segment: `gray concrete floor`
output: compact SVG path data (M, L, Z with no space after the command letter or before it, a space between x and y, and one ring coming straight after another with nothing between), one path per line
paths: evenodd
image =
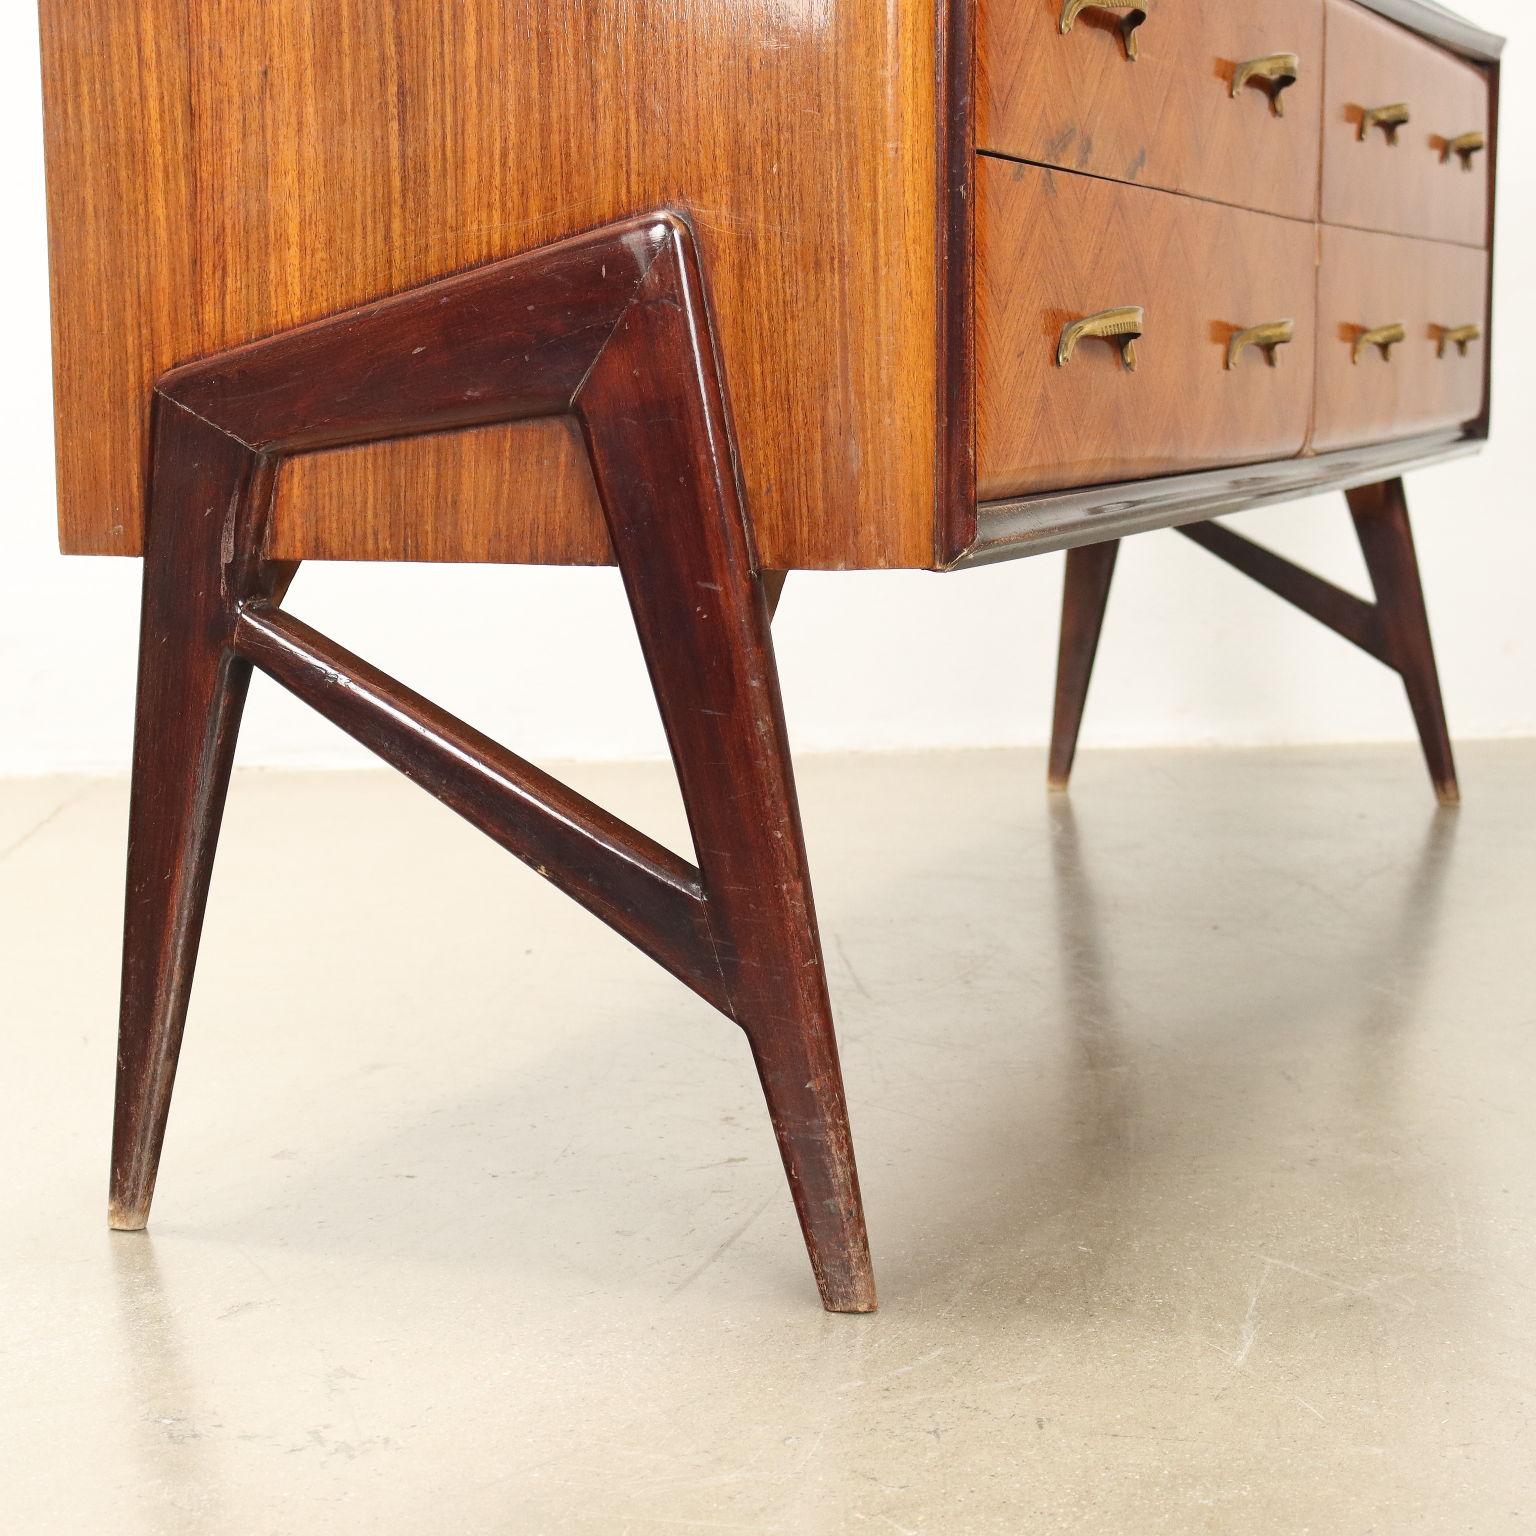
M105 1203L125 790L115 782L0 783L0 1044L8 1093L0 1140L10 1197L0 1238L0 1527L11 1533L698 1533L1527 1533L1536 1528L1536 993L1536 743L1464 748L1465 808L1437 813L1412 749L1084 754L1071 800L1047 797L1034 753L811 759L800 775L883 1305L874 1318L820 1313L743 1041L700 1002L411 787L386 775L242 775L235 787L151 1234L109 1235ZM660 766L571 769L578 785L686 851L674 789Z

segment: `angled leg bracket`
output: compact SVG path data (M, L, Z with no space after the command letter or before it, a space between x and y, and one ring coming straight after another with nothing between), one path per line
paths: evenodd
M1393 665L1387 645L1381 609L1215 521L1183 526L1176 531L1387 665Z
M830 1310L871 1311L875 1294L768 624L780 582L759 573L736 473L732 439L694 241L682 219L665 212L636 218L192 364L168 374L156 389L132 809L112 1201L113 1225L137 1229L148 1220L240 711L251 667L259 667L629 938L742 1027L755 1058L824 1303ZM280 609L291 569L263 559L278 462L289 454L556 414L579 420L683 793L699 864L695 868Z

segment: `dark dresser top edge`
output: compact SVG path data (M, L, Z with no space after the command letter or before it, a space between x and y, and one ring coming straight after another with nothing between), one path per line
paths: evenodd
M1385 17L1467 58L1486 63L1498 62L1505 40L1498 35L1488 32L1432 0L1357 0L1367 9Z

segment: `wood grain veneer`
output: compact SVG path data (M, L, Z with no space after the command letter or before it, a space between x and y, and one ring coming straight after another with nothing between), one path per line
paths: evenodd
M140 553L150 389L159 371L196 350L195 282L186 0L55 0L41 5L57 465L61 546L68 553Z
M1139 0L1149 19L1137 30L1138 58L1127 60L1114 12L1085 10L1068 36L1059 33L1060 0L978 0L977 143L981 148L1028 160L1302 218L1316 215L1319 118L1323 72L1323 0L1265 0L1258 4L1234 4L1227 0ZM1282 93L1284 115L1276 116L1268 93L1255 83L1231 96L1231 85L1238 63L1282 52L1299 54L1298 81Z
M270 554L280 559L520 562L529 548L560 551L562 564L609 564L613 557L584 444L574 420L557 417L481 428L469 434L414 437L296 456L283 464L269 538Z
M1313 225L1130 186L985 158L978 167L978 477L983 501L1016 493L1144 477L1168 471L1291 456L1301 451L1307 431L1312 389L1315 238ZM1134 373L1124 369L1117 347L1085 341L1064 369L1054 361L1062 326L1081 315L1131 303L1145 306L1146 328ZM1244 353L1232 371L1225 367L1228 340L1236 330L1285 317L1295 320L1295 338L1271 369L1256 349Z
M1316 413L1311 446L1319 452L1426 432L1476 419L1483 409L1487 352L1489 263L1486 252L1464 246L1327 226L1322 229L1322 258L1319 285ZM1353 342L1362 329L1402 321L1406 339L1391 349L1389 362L1373 346L1353 363ZM1439 347L1441 329L1477 322L1485 335L1469 346L1464 357L1456 346Z
M73 552L139 551L149 386L166 367L646 208L670 203L688 212L700 235L760 554L772 566L930 565L937 484L939 142L934 0L390 0L43 0L57 350L62 544ZM409 452L413 472L397 476L400 455L375 448L289 476L273 535L294 557L358 547L374 558L607 559L597 504L555 437L508 426ZM508 460L544 465L564 465L553 481L509 471ZM445 527L422 528L438 515L421 486L446 492Z
M1325 222L1482 246L1489 241L1491 146L1475 157L1468 172L1456 155L1444 156L1447 140L1471 131L1492 137L1489 76L1485 68L1458 58L1348 0L1327 0L1327 37L1321 207ZM1411 119L1397 131L1395 145L1378 126L1361 138L1362 114L1367 108L1406 101Z

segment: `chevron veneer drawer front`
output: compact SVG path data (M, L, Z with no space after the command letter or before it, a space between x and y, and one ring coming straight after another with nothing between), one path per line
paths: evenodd
M1306 440L1313 382L1315 229L1312 224L1047 169L984 158L978 166L977 249L977 442L981 499L1297 455ZM1084 336L1060 364L1062 334L1072 321L1133 305L1143 309L1142 337L1134 343L1134 369L1127 366L1120 337ZM1229 360L1234 336L1283 321L1290 322L1291 341L1266 348L1262 333Z
M985 151L1301 218L1315 217L1323 70L1323 0L1140 0L1139 8L1091 6L1072 14L1072 0L977 0L977 145ZM1121 28L1144 11L1146 19L1127 35Z
M1489 236L1491 137L1489 80L1487 72L1348 0L1328 0L1322 171L1322 218L1329 223L1484 246Z
M1485 251L1460 245L1325 226L1322 230L1318 311L1317 400L1313 447L1319 452L1420 433L1475 420L1484 408L1489 260Z

